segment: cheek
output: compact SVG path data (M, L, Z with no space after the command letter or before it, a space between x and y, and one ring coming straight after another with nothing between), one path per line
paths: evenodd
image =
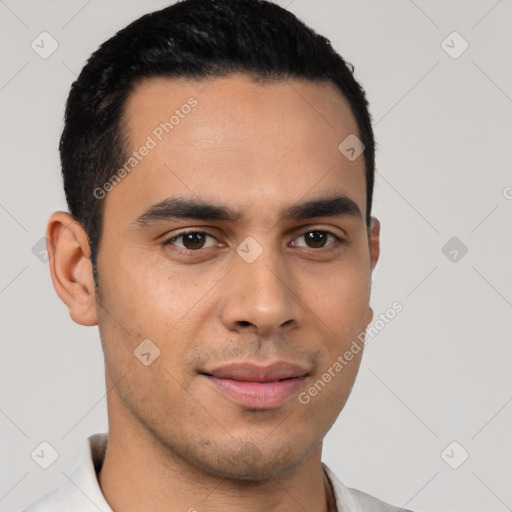
M312 377L308 387L297 396L303 410L303 417L308 418L314 417L322 424L322 432L326 433L336 420L345 405L354 385L359 368L362 350L349 361L342 363L338 360L338 356L343 357L344 349L339 352L333 352L326 360L325 364L318 368L318 372Z
M199 282L193 279L189 272L179 267L172 268L172 263L152 262L147 258L134 258L122 257L104 273L106 278L102 284L103 307L99 316L99 324L105 355L116 377L120 378L127 369L136 370L132 377L137 379L141 371L146 371L141 377L143 385L145 376L150 374L136 357L135 353L143 341L149 339L156 348L152 350L159 355L151 365L160 369L161 374L151 373L152 379L169 379L172 385L173 375L181 384L189 377L191 364L186 356L196 351L199 337L197 335L203 324L203 319L197 316L202 313L205 302L200 302L218 278L215 274ZM156 382L152 386L158 386Z
M162 338L175 324L178 320L186 315L194 305L196 296L204 293L204 289L192 280L187 280L186 274L172 268L174 263L162 262L162 258L157 259L153 256L134 251L128 251L115 261L111 261L103 284L104 294L113 316L137 336Z
M364 257L358 262L340 262L328 272L321 285L313 287L311 280L306 287L309 291L307 304L314 313L313 320L317 324L315 330L322 333L323 354L318 373L315 377L315 383L319 378L323 381L316 386L321 387L323 382L327 388L321 399L326 401L326 407L336 409L344 404L351 390L359 369L364 347L364 333L369 320L370 280L369 270L364 266Z
M352 333L354 329L359 329L366 326L370 296L370 283L369 272L361 266L342 263L324 270L322 275L309 274L304 276L304 281L302 286L305 302L316 315L320 319L334 332L342 335Z

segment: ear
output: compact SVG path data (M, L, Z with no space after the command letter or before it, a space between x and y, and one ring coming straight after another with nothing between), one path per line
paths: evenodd
M368 235L368 239L370 256L370 261L371 271L372 273L378 261L380 253L380 224L379 220L375 217L371 217ZM367 325L369 325L373 319L374 315L373 309L369 306L368 308Z
M81 224L66 212L54 212L48 222L46 235L48 255L51 276L54 287L58 295L68 308L71 319L81 325L90 326L98 324L95 303L95 290L88 237Z
M368 233L369 239L370 259L371 265L371 270L373 271L378 261L380 253L380 221L375 217L371 217L370 220L369 235Z

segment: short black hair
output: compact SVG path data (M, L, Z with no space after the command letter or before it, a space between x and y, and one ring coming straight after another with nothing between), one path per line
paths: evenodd
M267 0L182 0L161 10L144 15L118 32L91 55L76 81L72 85L66 106L64 127L59 146L66 199L71 215L81 224L88 235L95 280L97 286L97 257L102 229L103 202L92 191L103 186L126 159L126 135L123 131L123 114L127 98L136 85L144 79L154 77L208 79L241 72L260 80L304 79L316 82L325 81L333 83L348 101L358 126L359 136L364 146L366 185L366 222L369 227L373 193L375 160L375 142L365 92L353 75L354 67L346 62L332 47L328 39L316 33L290 12Z

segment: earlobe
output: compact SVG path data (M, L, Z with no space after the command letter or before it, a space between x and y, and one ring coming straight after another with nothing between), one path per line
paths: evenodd
M95 297L95 289L92 270L92 265L89 257L90 253L88 237L82 226L69 214L65 212L54 212L48 222L46 235L51 277L55 289L58 295L68 308L72 320L79 324L88 326L97 325L97 319Z

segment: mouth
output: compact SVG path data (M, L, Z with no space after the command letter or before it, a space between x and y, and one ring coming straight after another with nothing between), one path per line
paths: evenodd
M265 366L248 363L232 363L201 373L214 388L231 401L246 408L255 409L275 409L281 406L297 393L304 383L308 376L308 371L303 367L282 361L278 361Z

